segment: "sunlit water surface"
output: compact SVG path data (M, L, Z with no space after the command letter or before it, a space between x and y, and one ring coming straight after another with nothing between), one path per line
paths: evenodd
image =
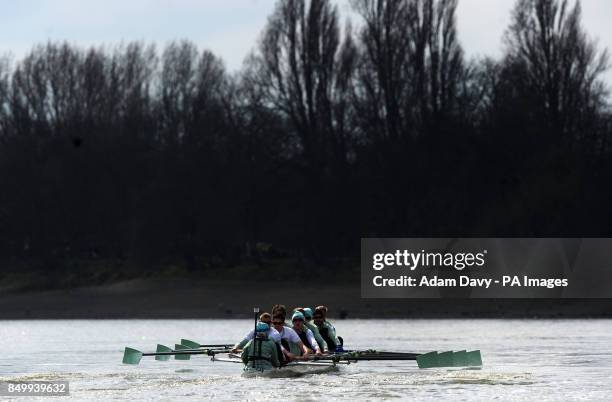
M252 327L250 320L69 320L65 321L0 321L0 337L3 347L0 362L0 380L62 380L70 382L71 399L97 401L130 400L241 400L406 399L429 400L608 400L612 399L612 320L339 320L334 323L347 348L418 352L469 349L481 349L485 366L479 370L418 369L415 362L359 362L329 373L287 378L244 378L239 364L211 362L209 357L197 356L188 361L159 362L145 356L139 366L121 365L124 346L131 346L143 351L153 351L157 343L171 346L182 338L211 343L226 343L238 340Z

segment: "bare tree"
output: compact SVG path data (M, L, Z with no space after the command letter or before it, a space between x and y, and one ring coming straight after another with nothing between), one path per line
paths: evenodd
M520 78L533 97L537 99L537 112L542 114L546 123L546 129L558 137L571 142L581 135L577 132L590 116L604 105L606 92L601 76L608 67L608 53L598 51L595 41L589 39L581 24L581 8L579 0L572 7L569 0L518 0L512 15L512 23L506 34L507 56L507 64L519 64L524 73Z
M422 0L412 3L414 19L413 31L416 35L417 90L417 96L421 101L422 119L430 124L445 118L457 112L458 87L462 78L463 68L463 51L458 41L456 25L456 16L457 0Z
M345 122L347 110L346 97L350 94L354 51L349 32L342 43L337 10L328 0L280 0L269 20L260 43L258 51L251 60L251 73L249 78L254 86L261 91L264 102L269 106L277 109L289 120L298 141L299 153L303 155L307 168L319 173L324 172L331 157L345 161L347 157L347 128Z
M351 147L352 126L348 124L351 111L352 82L356 53L349 28L343 36L340 26L337 8L327 0L280 0L263 33L259 47L250 60L246 81L257 93L261 104L277 111L288 124L290 134L286 148L301 169L306 192L303 202L306 237L311 241L322 232L314 228L317 221L326 222L334 218L334 208L329 204L336 199L328 194L335 186L335 180L343 181L347 174ZM328 212L332 216L328 219L321 215Z
M370 131L372 135L383 135L391 139L408 141L451 116L458 113L461 80L464 74L463 52L458 42L456 27L456 0L353 0L352 4L364 21L360 37L362 56L360 80L361 107L370 124L375 123Z
M358 88L360 100L359 107L362 124L373 126L370 134L393 140L405 135L410 131L411 117L410 112L415 102L411 92L412 72L410 67L411 57L410 53L411 43L410 32L407 28L409 17L408 1L366 0L353 0L353 6L361 16L364 24L360 34L360 84Z
M196 75L198 51L193 43L184 41L180 43L172 43L165 48L162 57L162 65L158 89L160 93L158 97L160 101L158 117L162 134L161 141L176 153L176 147L184 138L189 125L193 120L193 105L196 89Z

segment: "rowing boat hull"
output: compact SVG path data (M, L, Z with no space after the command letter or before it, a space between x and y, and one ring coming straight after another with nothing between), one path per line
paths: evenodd
M289 363L288 365L278 368L274 368L266 370L260 370L249 368L245 368L242 374L243 377L264 377L273 378L296 377L306 375L322 374L337 371L339 370L339 366L328 364L315 365L309 364Z
M306 362L298 361L296 362L291 362L278 368L263 369L257 369L246 367L243 370L242 375L246 377L293 377L314 374L320 374L338 371L340 366L336 363L330 362ZM212 361L215 362L238 363L242 364L241 358L237 355L230 354L228 358L221 358L213 356Z

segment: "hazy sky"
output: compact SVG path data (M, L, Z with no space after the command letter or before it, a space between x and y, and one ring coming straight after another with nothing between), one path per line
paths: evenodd
M245 56L254 45L274 5L275 0L107 0L103 1L83 0L0 0L0 54L10 52L18 59L34 45L49 40L64 40L81 45L115 44L121 41L141 40L163 44L174 39L189 38L203 48L208 48L224 59L228 67L233 70L239 68ZM499 55L501 50L501 38L508 24L510 12L515 0L459 0L458 18L460 39L468 55ZM612 0L583 0L584 23L591 35L598 38L601 45L612 49ZM335 0L344 15L348 15L348 0Z

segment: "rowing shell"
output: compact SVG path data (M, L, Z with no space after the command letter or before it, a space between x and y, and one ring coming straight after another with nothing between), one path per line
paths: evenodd
M275 367L265 370L245 367L242 375L246 377L256 377L260 376L267 377L292 377L310 374L320 374L338 371L341 365L351 364L348 362L312 362L294 361L280 367ZM243 364L243 363L239 355L231 354L226 358L222 358L214 356L210 359L214 362L236 363Z
M264 370L268 372L281 374L282 376L334 371L338 369L337 365L355 363L359 361L416 361L420 369L450 368L457 369L470 369L479 368L483 365L480 350L467 351L467 350L439 352L435 351L426 353L392 352L387 352L372 350L364 351L347 351L331 355L319 356L312 356L309 361L296 361L276 369ZM240 356L230 353L228 345L203 345L182 339L190 345L176 344L175 350L163 345L158 345L156 352L143 352L129 347L125 348L122 363L137 365L144 356L154 356L156 361L168 361L172 355L176 360L189 360L192 355L205 355L212 356L212 361L235 363L242 363ZM247 369L244 371L257 375L266 374L261 369ZM221 358L215 356L228 354L228 358Z

